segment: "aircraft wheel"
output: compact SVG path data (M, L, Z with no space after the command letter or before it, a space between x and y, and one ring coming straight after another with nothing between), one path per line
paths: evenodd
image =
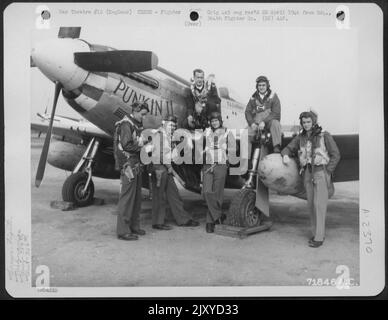
M94 185L92 180L91 180L87 189L83 195L82 191L86 183L88 175L83 172L79 172L70 175L65 181L63 185L62 192L62 197L64 201L71 202L75 203L77 206L82 207L90 205L93 201L94 193Z
M238 191L238 194L234 197L232 201L228 212L227 219L226 223L233 226L242 227L252 227L260 225L262 221L262 217L263 213L255 207L256 193L253 189L246 188Z

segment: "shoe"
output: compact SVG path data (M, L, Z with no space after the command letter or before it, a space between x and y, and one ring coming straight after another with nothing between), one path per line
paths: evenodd
M154 229L163 230L171 230L172 228L173 227L163 224L154 224L156 225L152 225L153 230Z
M279 145L275 145L277 146L274 146L273 151L273 153L281 153L281 150Z
M308 244L309 244L310 247L316 248L320 247L323 243L325 241L320 241L310 240Z
M182 224L179 226L186 227L195 227L199 226L199 222L191 219L190 220L185 223L186 224Z
M206 223L206 232L209 233L213 233L214 231L214 224L212 223Z
M142 236L146 234L146 231L142 229L131 229L132 233L133 234Z
M134 234L130 233L129 233L122 235L118 235L118 239L127 241L138 240L138 236Z

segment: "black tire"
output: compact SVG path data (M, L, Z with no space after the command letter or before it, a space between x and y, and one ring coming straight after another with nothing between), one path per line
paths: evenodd
M64 201L71 202L75 204L79 207L84 207L92 204L94 196L94 185L92 179L90 182L87 191L83 197L80 192L84 187L86 183L88 175L82 172L78 172L74 174L71 174L65 181L63 185L62 192L62 197Z
M255 190L249 188L245 188L238 191L237 195L233 199L230 206L227 217L226 223L233 226L242 227L254 227L260 225L262 221L262 212L255 207L256 195Z

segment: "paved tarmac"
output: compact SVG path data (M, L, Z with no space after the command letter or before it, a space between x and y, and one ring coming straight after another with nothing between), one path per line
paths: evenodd
M170 231L158 231L151 228L151 204L148 199L143 202L141 214L141 225L148 233L137 241L121 241L116 238L116 207L119 189L119 181L94 178L95 196L104 199L105 205L77 209L73 211L63 211L50 208L50 200L61 200L62 185L69 173L47 165L45 177L39 190L33 185L43 140L33 137L31 141L32 229L32 253L33 271L39 265L47 265L50 270L50 285L54 287L161 286L307 286L309 279L332 279L337 277L336 268L339 264L348 266L351 278L359 282L359 182L336 183L336 194L328 205L326 242L318 249L308 247L309 229L309 220L305 201L289 196L270 195L270 211L274 224L271 230L250 236L244 240L205 233L206 205L201 196L181 189L186 209L200 222L200 226L187 228L176 226L172 220L168 221L175 228ZM226 207L237 190L226 190ZM143 189L144 197L149 190Z

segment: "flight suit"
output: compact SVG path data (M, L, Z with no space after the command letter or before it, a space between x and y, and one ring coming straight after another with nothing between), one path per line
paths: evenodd
M306 132L304 131L293 139L281 152L282 155L287 155L298 154L301 171L303 175L304 186L306 191L308 207L310 215L311 231L315 241L323 241L325 234L325 221L327 210L327 205L329 197L334 193L334 189L331 177L340 159L340 153L334 140L328 132L322 132L320 130L313 132L309 138Z
M222 213L222 207L224 196L224 189L228 166L227 167L226 144L227 130L222 127L215 130L209 128L205 131L206 145L206 163L203 167L203 194L208 207L208 211L206 219L206 223L213 223L221 217Z
M124 117L121 121L117 122L114 140L114 151L116 163L116 168L120 170L121 187L117 211L118 211L117 220L117 235L121 236L140 229L140 215L142 195L142 167L140 161L140 154L141 146L139 143L139 139L142 129L142 125L133 118Z
M280 101L276 93L270 90L268 90L266 95L262 99L258 91L253 94L248 103L245 111L245 115L247 122L249 126L248 130L249 140L249 157L251 152L251 144L257 132L252 131L251 125L254 123L258 124L263 121L265 123L265 127L270 130L271 135L272 139L272 143L274 147L278 145L280 148L281 142L281 124L280 126L281 108Z
M178 226L179 225L183 225L192 220L192 218L183 207L183 202L181 198L172 173L168 171L171 166L172 155L171 144L171 140L167 133L162 127L157 131L160 135L161 149L160 147L161 154L160 158L161 162L160 164L152 164L152 221L152 225L160 224L164 224L166 213L167 205L169 205L172 214Z

